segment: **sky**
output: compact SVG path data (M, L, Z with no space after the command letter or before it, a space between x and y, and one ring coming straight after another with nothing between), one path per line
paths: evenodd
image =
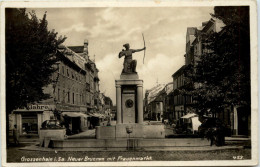
M45 11L47 11L48 28L51 30L53 29L60 35L68 37L64 44L67 46L82 46L85 38L89 40L89 53L91 60L95 59L95 62L99 70L100 86L100 91L106 95L112 98L114 105L116 97L115 80L119 79L123 66L123 58L119 59L118 54L123 48L123 44L128 43L132 49L139 49L144 47L142 33L144 36L146 47L144 63L143 62L144 52L133 53L133 59L137 60L137 71L140 79L144 80L144 91L150 89L158 84L165 84L173 81L172 74L178 70L184 63L184 58L186 42L186 33L187 27L199 27L203 22L207 21L211 18L210 13L213 13L213 7L123 7L109 8L99 7L91 7L87 8L45 8L27 9L28 11L35 10L38 18L42 18Z

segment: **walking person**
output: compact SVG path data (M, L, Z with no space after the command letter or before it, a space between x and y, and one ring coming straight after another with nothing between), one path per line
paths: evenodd
M17 147L19 144L19 133L17 129L17 125L14 125L13 132L14 143Z

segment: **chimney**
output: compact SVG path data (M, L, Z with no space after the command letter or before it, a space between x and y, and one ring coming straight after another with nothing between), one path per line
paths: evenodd
M86 38L84 41L84 49L83 50L84 58L86 59L90 58L88 56L88 41Z

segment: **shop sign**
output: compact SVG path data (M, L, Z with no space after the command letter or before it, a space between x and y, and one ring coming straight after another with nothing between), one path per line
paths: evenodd
M35 105L30 105L26 108L27 107L22 108L18 108L17 110L14 111L41 111L50 110L54 109L54 105L43 105L37 104Z

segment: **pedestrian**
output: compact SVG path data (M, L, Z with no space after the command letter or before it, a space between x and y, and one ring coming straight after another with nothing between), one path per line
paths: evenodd
M19 145L19 133L17 129L17 125L14 125L13 132L14 143L15 145Z

